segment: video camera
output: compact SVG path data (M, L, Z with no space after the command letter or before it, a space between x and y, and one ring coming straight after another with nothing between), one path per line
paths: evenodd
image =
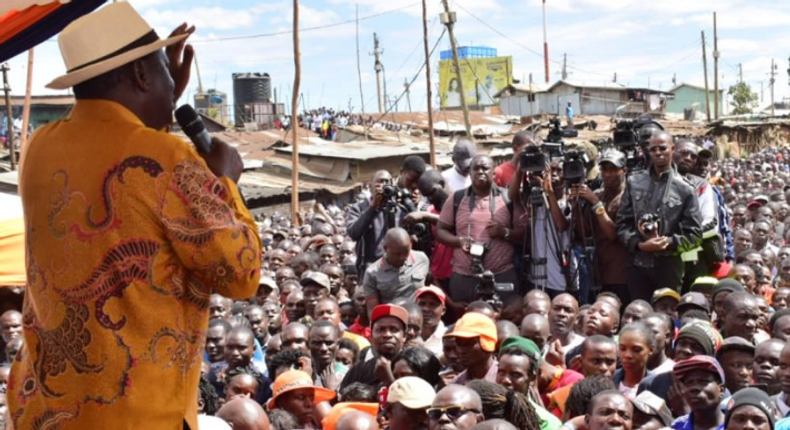
M648 115L644 115L634 120L620 120L616 122L615 129L613 133L613 143L615 147L626 155L626 166L629 172L644 169L647 165L649 161L648 154L644 149L653 133L656 129L663 130L664 128L660 123L656 122ZM638 148L642 148L641 153Z
M519 163L520 171L532 175L542 176L543 173L546 167L547 161L546 155L541 151L541 147L535 146L528 146L521 154Z
M499 296L499 292L514 292L514 283L496 283L494 274L490 271L486 271L479 274L480 282L476 288L476 294L477 298L490 304L494 309L498 311L502 309L503 304Z
M408 233L416 238L414 249L425 253L430 258L432 257L433 243L433 237L430 225L425 222L417 222L408 226Z
M485 244L473 243L470 248L469 252L471 256L471 270L474 275L480 275L484 273L485 269L483 264L486 253L490 250L490 244Z
M571 150L564 153L563 170L563 178L569 186L579 184L585 180L587 176L586 166L589 164L587 153L583 151Z

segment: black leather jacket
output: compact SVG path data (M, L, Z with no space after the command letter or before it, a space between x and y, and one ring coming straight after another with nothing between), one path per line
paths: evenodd
M655 257L678 256L682 253L698 246L702 241L701 218L697 197L693 187L686 179L672 169L656 177L654 170L651 168L646 171L636 173L629 176L616 220L619 239L629 251L635 254L635 265L643 267L651 267ZM644 240L637 227L638 220L648 212L659 216L659 235L668 237L670 242L666 251L655 253L647 253L638 249L638 244Z

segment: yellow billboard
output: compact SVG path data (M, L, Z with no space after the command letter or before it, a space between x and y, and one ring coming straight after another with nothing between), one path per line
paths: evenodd
M460 58L459 62L461 71L460 75L462 80L468 106L489 106L497 103L494 97L501 89L512 83L512 56L503 56L501 57L477 58ZM461 95L454 65L452 60L445 60L439 62L439 72L441 108L453 109L461 107Z

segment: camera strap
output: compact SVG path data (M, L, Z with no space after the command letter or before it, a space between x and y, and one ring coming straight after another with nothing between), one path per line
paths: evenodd
M498 188L492 184L489 201L489 208L491 216L491 220L493 220L496 208L496 199L498 192ZM475 206L476 195L470 185L467 192L469 203L469 212L470 218ZM471 237L471 222L467 222L467 237Z

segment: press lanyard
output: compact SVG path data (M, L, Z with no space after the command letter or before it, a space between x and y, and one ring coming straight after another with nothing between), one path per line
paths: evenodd
M468 229L467 237L471 237L471 217L473 210L474 212L476 195L470 186L468 195L469 205L469 219L467 225ZM492 185L492 187L489 198L489 206L491 217L493 221L496 208L496 204L497 188Z

